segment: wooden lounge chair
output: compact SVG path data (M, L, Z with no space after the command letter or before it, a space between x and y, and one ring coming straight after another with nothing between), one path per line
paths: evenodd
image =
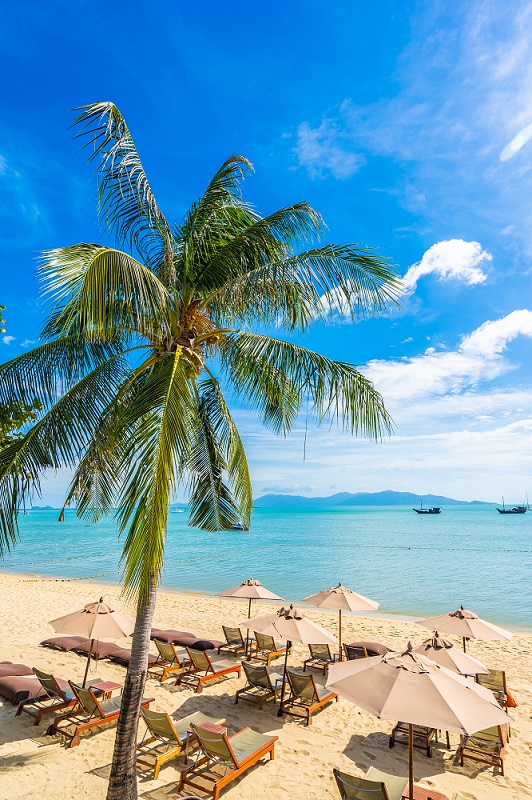
M157 780L161 767L168 761L179 756L185 749L187 740L197 742L196 738L190 731L191 724L201 724L205 722L216 725L226 722L224 717L210 717L199 711L177 721L172 720L167 713L154 712L141 707L141 715L146 725L146 730L143 738L137 746L137 762L148 765L153 771L153 779Z
M508 736L508 726L504 725L485 729L469 736L462 736L460 742L458 753L460 758L460 763L462 767L465 758L500 768L501 776L504 776L504 762L505 752Z
M192 723L192 729L198 741L201 753L194 764L181 772L178 790L182 791L186 785L205 792L205 786L201 783L196 783L194 778L212 783L212 788L209 792L214 800L218 800L221 790L236 778L258 762L262 758L267 755L274 760L274 746L279 737L265 735L246 728L230 737L223 733L217 733L203 729ZM213 767L221 766L226 770L223 776L213 771Z
M255 642L253 648L249 655L249 659L253 658L255 660L264 661L268 667L274 659L284 656L286 652L286 648L281 645L277 644L272 636L254 631ZM289 654L292 651L290 647Z
M413 725L414 747L425 749L427 757L432 758L432 740L435 738L437 742L437 729L424 726ZM396 742L408 744L409 724L402 722L398 722L393 729L389 741L389 747L393 748ZM401 738L403 736L407 737L405 739Z
M362 658L368 658L369 654L367 650L364 646L344 645L344 649L346 660L354 660Z
M273 698L275 703L277 696L280 692L282 680L282 675L271 671L266 665L253 665L243 661L242 664L247 680L245 686L237 691L235 695L235 704L238 704L240 698L257 704L260 711L263 703Z
M333 663L337 660L337 654L332 654L329 645L325 644L308 644L310 657L304 661L303 670L306 671L307 667L318 669L325 675L328 670L329 665Z
M33 667L33 671L43 687L43 691L44 697L29 698L20 702L17 709L15 716L19 716L23 712L34 718L34 726L38 725L45 714L57 712L77 705L77 698L70 688L67 681L59 681L51 674L46 673ZM98 682L96 678L93 683Z
M476 682L480 685L491 690L494 694L500 706L506 711L508 710L508 694L505 671L495 670L490 669L488 674L477 674L475 677Z
M228 652L236 657L239 653L245 653L246 649L246 642L242 635L240 628L233 628L222 625L222 627L226 641L226 643L219 646L217 650L218 654L222 651Z
M70 739L69 747L80 745L80 734L84 732L111 722L117 721L121 705L121 696L103 700L98 699L92 688L83 688L69 681L70 687L78 702L76 706L70 713L57 716L52 724L47 730L47 735L53 735L58 732ZM154 698L143 698L141 707L148 708ZM68 722L68 727L74 726L73 733L65 727L58 727L62 721Z
M197 693L202 693L204 683L224 676L234 672L240 677L241 671L241 662L237 663L225 660L212 660L207 651L199 651L187 647L186 649L190 663L178 677L175 684L179 685L183 684L194 686Z
M174 644L155 639L154 642L158 651L158 658L153 664L149 665L147 672L148 676L158 678L162 684L171 674L181 670L189 663L185 649L180 647L179 651Z
M304 675L288 670L286 672L290 690L289 698L282 701L282 708L284 712L294 716L306 717L307 726L312 723L312 714L333 700L338 701L338 695L324 688L318 687L312 675Z
M333 772L342 800L401 800L408 783L408 778L398 777L383 772L371 766L363 778L352 776L334 768Z

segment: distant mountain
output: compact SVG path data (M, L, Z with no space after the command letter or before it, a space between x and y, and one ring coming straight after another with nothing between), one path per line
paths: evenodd
M341 492L327 497L309 497L293 495L268 494L254 500L254 506L259 508L278 507L353 506L392 506L399 505L418 506L421 499L426 506L483 504L483 501L462 501L430 494L424 495L415 494L408 492L397 492L388 490L375 493L360 492L356 493Z
M51 506L47 505L47 506L40 507L42 506L32 506L31 510L59 510Z

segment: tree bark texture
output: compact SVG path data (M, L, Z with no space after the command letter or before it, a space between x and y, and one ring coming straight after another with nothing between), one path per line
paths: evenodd
M132 656L127 672L122 695L122 703L117 725L111 772L106 800L138 800L137 785L136 752L138 723L146 679L151 630L156 600L156 590L155 581L152 575L148 598L138 603L132 643Z

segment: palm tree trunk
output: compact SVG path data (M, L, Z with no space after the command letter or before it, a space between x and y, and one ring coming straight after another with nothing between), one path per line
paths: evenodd
M122 695L122 704L117 726L112 765L107 795L107 800L137 800L136 750L138 722L146 678L151 629L156 600L155 578L151 576L148 598L144 600L139 600L132 643L132 656L127 672Z

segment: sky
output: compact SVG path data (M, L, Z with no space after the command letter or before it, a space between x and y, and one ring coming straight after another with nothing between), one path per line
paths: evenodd
M271 435L251 413L237 405L234 412L249 454L255 497L268 492L314 495L387 489L443 494L460 499L520 502L532 487L532 363L530 357L532 323L532 2L469 0L365 4L313 0L259 4L239 3L130 2L127 6L98 2L27 2L5 6L0 31L0 60L3 79L0 121L0 253L2 261L1 303L6 305L7 332L0 338L0 361L7 361L36 344L44 315L35 271L40 250L99 239L94 182L69 128L75 106L111 99L125 115L159 202L168 217L178 221L223 161L232 153L242 153L254 163L255 173L245 184L246 196L262 214L304 199L320 211L329 227L324 242L361 242L390 258L405 281L399 307L383 317L350 324L332 296L333 324L315 326L297 341L330 357L356 364L377 385L394 420L395 434L382 443L368 442L327 426L306 428L303 417L286 440ZM44 482L42 503L61 505L69 477L61 472Z

